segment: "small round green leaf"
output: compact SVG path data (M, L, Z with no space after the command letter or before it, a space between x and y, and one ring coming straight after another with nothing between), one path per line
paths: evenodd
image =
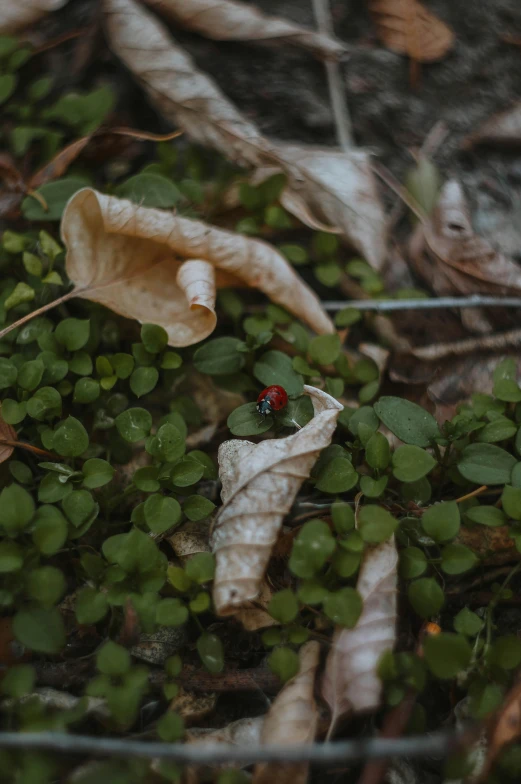
M408 597L411 604L416 613L422 617L427 618L437 615L445 601L442 589L434 579L430 578L421 578L411 583L408 589Z
M429 473L436 466L436 460L425 450L417 446L405 445L398 447L392 456L393 474L398 480L406 482L415 482L421 479Z

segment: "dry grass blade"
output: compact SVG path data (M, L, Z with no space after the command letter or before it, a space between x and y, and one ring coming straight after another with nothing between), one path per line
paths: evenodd
M302 145L281 144L277 148L277 156L288 177L288 186L285 193L294 194L321 220L338 230L351 246L357 249L376 270L382 270L386 257L386 218L379 196L374 175L370 166L368 154L362 151L346 153L332 149L310 147ZM299 202L283 197L282 204L304 223L308 225L307 213L300 209Z
M358 712L377 708L380 702L382 685L377 673L378 661L384 652L393 648L396 636L397 601L396 597L398 556L393 538L367 551L360 570L357 588L364 602L362 612L354 629L337 628L326 664L321 693L331 709L332 718L329 736L333 731L339 718L347 712Z
M253 123L246 120L225 97L211 79L197 69L188 54L175 43L164 26L148 11L132 0L102 0L110 47L137 78L153 102L164 117L182 128L194 139L200 143L210 146L239 162L257 165L262 163L262 153L267 152L269 145Z
M0 34L5 34L14 32L22 29L35 22L49 12L55 11L64 6L68 0L4 0L1 5L0 10Z
M314 687L316 671L319 663L320 647L316 641L309 641L300 650L300 672L285 685L272 704L264 722L261 737L262 743L307 744L314 742L317 725L317 708L314 696ZM266 764L256 766L253 777L253 784L305 784L308 777L308 764L304 763L297 765L282 765Z
M271 41L298 46L309 50L318 57L337 58L343 55L346 50L343 44L332 37L313 31L281 18L267 15L254 6L233 0L145 0L152 8L182 26L215 40L264 41Z
M462 144L462 149L468 149L480 144L493 144L516 147L521 145L521 101L509 109L493 116L487 120L484 124L466 138Z
M168 333L170 346L185 346L198 342L211 333L217 322L214 308L216 289L220 286L239 285L255 287L305 321L318 332L333 332L333 327L313 292L300 280L286 260L272 247L260 241L215 228L198 221L177 217L166 211L136 206L130 202L101 194L91 189L82 189L69 201L62 220L62 236L67 248L66 271L76 288L73 295L100 302L123 316L162 325Z
M311 398L316 416L304 427L288 438L267 440L257 444L247 441L233 440L225 442L219 447L219 471L222 484L222 506L216 518L211 540L212 549L216 556L216 572L213 587L214 605L219 616L233 614L258 595L263 577L271 552L279 533L284 515L288 512L301 485L309 475L320 451L330 444L342 405L329 395L313 387L305 386L304 390Z
M14 450L14 444L17 440L17 434L13 427L5 422L0 413L0 463L4 462L10 458Z
M435 16L416 0L370 0L370 10L376 24L379 37L387 48L400 54L405 54L418 62L431 62L441 59L454 44L454 33L447 25Z

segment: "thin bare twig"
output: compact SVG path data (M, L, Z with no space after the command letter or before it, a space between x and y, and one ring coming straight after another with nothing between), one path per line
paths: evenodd
M349 152L354 146L351 122L345 99L345 92L338 61L326 60L325 65L327 74L330 99L334 115L338 142L344 152ZM321 33L333 36L334 33L328 0L313 0L313 9L318 28Z
M149 742L67 734L60 732L0 732L0 748L24 749L37 749L69 754L83 754L133 758L138 757L167 759L187 764L210 765L230 763L252 764L258 762L279 762L286 763L309 762L325 765L341 762L353 762L364 759L379 759L393 757L445 757L466 739L465 734L446 731L397 739L376 738L356 739L340 742L304 745L280 745L276 744L253 747L224 744L213 744L192 746L188 744Z
M327 301L321 303L326 311L337 311L348 307L366 311L388 312L393 311L422 310L453 308L470 308L479 306L494 307L514 307L521 308L521 297L502 297L483 295L472 295L468 297L447 297L397 300L361 300Z
M424 360L430 361L442 359L451 356L462 356L477 351L502 351L508 348L520 347L521 343L521 329L517 328L501 333L496 333L484 335L477 337L468 338L452 342L427 345L411 350L411 355Z

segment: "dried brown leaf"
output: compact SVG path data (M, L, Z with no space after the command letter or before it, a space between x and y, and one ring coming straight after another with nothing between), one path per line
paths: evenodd
M369 155L363 151L343 152L332 149L300 145L282 144L277 147L277 156L288 177L288 185L281 200L285 207L304 223L310 225L309 212L341 234L351 246L357 249L376 270L382 270L386 256L386 219L377 188L375 177L371 168Z
M316 227L325 223L327 230L340 231L347 241L361 252L376 269L381 269L385 257L386 233L385 218L366 152L343 153L335 150L292 145L275 145L265 138L254 124L247 120L225 96L210 78L197 69L189 56L181 49L157 20L132 0L103 0L111 47L135 75L163 116L181 127L196 141L219 150L235 162L261 167L279 165L287 175L289 182L282 199L283 205L305 223Z
M230 744L238 746L259 746L264 717L260 717L239 719L222 728L193 728L187 731L184 742L197 745L218 744ZM201 779L199 774L204 768L193 766L185 768L186 784L199 784Z
M299 673L284 686L272 704L263 724L261 739L264 744L276 743L283 744L309 744L314 742L317 727L318 715L314 694L315 677L320 655L320 644L315 641L310 641L299 650L300 664ZM309 764L303 763L294 765L260 764L256 766L253 778L253 784L303 784L307 781Z
M410 257L416 270L438 295L463 294L491 294L495 295L518 294L521 289L521 269L510 258L494 249L485 239L474 234L467 203L462 187L456 179L446 183L442 190L435 210L431 219L418 226L411 239L409 247ZM491 330L490 318L478 308L471 308L462 312L462 322L466 328L476 332L485 333Z
M382 685L377 673L378 661L383 653L393 648L396 636L397 600L397 571L398 555L393 537L388 540L366 551L357 582L357 589L363 600L363 610L355 627L351 629L337 627L327 661L322 686L322 695L332 711L331 733L339 718L347 712L357 712L375 709L380 703Z
M216 571L213 586L214 605L219 616L232 614L257 596L270 555L279 533L284 515L288 512L301 485L309 475L320 451L330 444L342 405L329 395L313 387L305 386L304 390L311 398L316 415L307 425L293 435L280 439L270 439L257 444L248 441L232 440L224 442L219 449L219 471L222 484L221 496L224 503L216 518L211 538L212 549L216 556Z
M266 609L273 595L270 587L265 579L261 585L259 593L254 603L246 603L242 609L235 615L235 619L239 621L247 631L256 631L260 629L280 624L266 611Z
M190 56L172 39L167 30L151 13L132 0L103 0L102 4L111 48L136 77L163 116L186 131L196 141L214 148L237 161L259 166L270 146L253 123L247 121L223 94L211 79L197 69Z
M480 127L473 133L464 139L462 146L465 150L480 144L493 144L509 146L521 146L521 102L516 104L506 111L496 114L491 117Z
M345 46L339 41L328 35L321 34L279 17L268 16L253 5L247 4L233 0L144 0L153 8L163 15L186 28L194 31L214 40L265 41L272 41L299 46L309 50L319 57L338 58L346 52Z
M230 744L241 746L247 745L256 746L260 743L262 728L265 718L261 717L239 719L222 728L215 729L211 728L194 728L188 731L186 735L186 743L199 745L219 743Z
M377 26L378 36L387 48L400 54L406 54L414 60L420 62L431 62L441 59L454 44L455 37L453 31L443 22L416 0L370 0L370 10Z
M142 207L86 188L76 193L67 206L62 219L62 237L67 248L66 271L75 286L73 295L99 302L124 316L158 324L166 328L171 346L185 346L198 342L212 333L216 323L215 294L218 286L241 285L255 287L302 319L318 332L333 332L334 328L316 296L299 278L281 254L266 243L212 227L202 222L175 216L166 211Z
M207 521L193 521L185 523L170 536L166 538L172 547L176 556L181 560L185 561L195 554L203 552L210 552L209 537L209 525Z
M68 0L6 0L1 3L0 12L0 34L4 35L25 28L50 12L57 10L66 4Z
M217 703L217 694L214 692L201 693L197 694L186 690L181 687L178 694L172 700L169 706L169 710L178 713L183 719L186 726L200 721L214 711Z
M16 432L13 427L5 422L0 413L0 464L10 458L14 450L14 445L16 442L18 437Z
M487 566L497 566L507 563L518 561L521 556L516 548L515 542L511 537L508 526L491 527L479 525L471 527L461 526L454 543L466 545L480 558L480 562Z

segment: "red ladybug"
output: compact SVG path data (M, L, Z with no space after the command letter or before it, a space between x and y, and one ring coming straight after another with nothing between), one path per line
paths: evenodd
M288 395L283 387L276 385L271 385L263 390L260 394L257 401L257 411L264 417L270 414L274 411L280 411L288 404Z

